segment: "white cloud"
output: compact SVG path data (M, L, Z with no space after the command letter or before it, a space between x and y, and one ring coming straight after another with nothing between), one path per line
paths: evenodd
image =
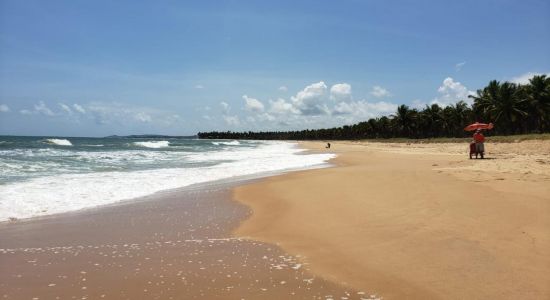
M152 119L150 115L146 113L142 112L139 112L134 115L134 117L135 119L141 122L148 123L152 121Z
M533 76L540 75L545 75L550 76L550 72L542 73L532 72L528 72L526 73L521 75L513 78L510 81L510 82L524 85L529 83L529 78L530 80Z
M38 104L33 105L33 110L30 110L26 109L20 110L20 113L24 115L41 114L47 116L55 116L55 113L50 109L47 106L43 101L39 101Z
M52 110L49 109L43 101L39 101L39 103L35 105L34 104L34 108L35 112L48 116L53 116L55 115Z
M459 82L450 77L444 79L442 85L438 89L439 96L434 99L430 104L438 104L441 106L445 106L452 105L462 100L470 105L473 101L467 96L476 94L472 91L469 91L466 87Z
M280 91L285 92L289 91L287 90L289 89L285 86L281 86L277 89Z
M195 89L204 89L204 86L200 84L196 85L195 84Z
M370 118L389 114L395 112L397 108L397 104L392 103L383 101L375 102L370 102L363 100L362 101L346 102L341 102L336 105L335 106L333 111L335 115L353 115L358 118Z
M223 101L219 103L222 109L222 117L226 124L232 126L236 126L240 125L240 120L238 116L236 115L230 115L231 108L229 104Z
M351 99L351 93L352 93L351 89L351 85L346 83L339 83L333 85L330 90L331 98L331 99L336 100L346 100Z
M327 113L326 105L322 103L327 89L327 87L323 81L311 84L295 95L297 96L292 96L291 99L294 106L299 110L301 114L308 115L318 115Z
M359 101L352 100L352 86L346 83L340 83L332 85L330 91L323 81L308 85L289 100L282 98L275 100L269 100L268 107L263 106L263 111L251 109L257 103L253 101L245 102L245 110L249 113L240 120L224 113L223 120L228 124L254 128L254 130L279 130L284 126L286 130L299 130L307 128L325 128L355 123L395 112L397 104L384 101L370 102L365 100ZM252 98L244 96L245 101Z
M230 108L229 104L223 101L219 103L221 104L220 105L222 109L222 113L225 114L229 113L230 109Z
M264 111L264 107L263 103L258 100L254 98L248 97L247 95L243 95L243 97L242 97L245 101L245 108L247 111L260 113Z
M64 111L69 114L72 114L72 112L71 108L67 105L63 103L58 103L59 105L62 109Z
M412 107L417 109L421 109L425 107L427 103L419 99L416 99L412 101L412 105L411 105Z
M86 111L81 105L77 104L73 104L74 111L75 109L78 112L83 114L87 112Z
M270 107L269 111L272 113L277 114L298 114L300 113L298 109L294 107L292 103L287 102L285 99L280 98L275 101L270 100Z
M455 70L458 72L460 72L462 68L466 63L466 61L462 61L464 62L457 63L455 66Z
M386 89L382 87L377 85L378 86L374 86L370 94L377 98L381 98L391 96L391 93Z
M240 123L239 117L235 115L232 116L228 115L224 115L223 118L226 124L232 126L238 126Z
M5 104L0 104L0 112L10 112L10 108Z
M108 103L102 102L92 102L87 105L85 109L88 113L79 117L87 117L95 121L96 123L101 125L114 123L126 126L133 123L147 123L152 125L168 127L183 121L180 116L172 112L149 107L142 107L132 106L117 102L112 102Z

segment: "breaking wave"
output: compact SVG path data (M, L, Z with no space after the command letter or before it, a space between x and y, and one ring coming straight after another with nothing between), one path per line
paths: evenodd
M168 147L170 143L168 142L170 141L147 141L143 142L134 142L133 144L137 146L149 148L161 148Z
M65 139L46 139L46 143L55 145L64 146L71 146L73 145L69 140Z

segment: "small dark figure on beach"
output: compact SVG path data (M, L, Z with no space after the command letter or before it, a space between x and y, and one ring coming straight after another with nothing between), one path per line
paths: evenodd
M331 145L330 143L327 143L326 148L329 149L330 149Z
M478 157L478 153L481 157L482 160L484 157L484 144L485 138L481 131L482 130L477 129L473 136L473 137L475 145L475 152L476 160Z

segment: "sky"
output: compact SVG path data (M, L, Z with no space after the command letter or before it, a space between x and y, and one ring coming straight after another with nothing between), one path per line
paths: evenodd
M525 83L533 74L550 74L550 1L534 0L397 1L361 0L321 1L66 1L0 0L0 135L95 136L145 134L192 135L200 131L289 130L342 126L393 113L400 103L419 108L430 104L451 105L460 100L469 101L468 96L494 79Z

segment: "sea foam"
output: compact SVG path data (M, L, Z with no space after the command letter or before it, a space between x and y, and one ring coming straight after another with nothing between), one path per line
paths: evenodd
M212 144L217 145L223 145L236 146L240 145L240 142L236 140L232 140L234 141L226 142L212 142Z
M71 146L73 145L69 140L65 139L46 139L46 143L55 145L64 146Z
M168 142L170 141L145 141L141 142L134 142L133 144L137 146L149 148L161 148L168 147L170 143Z
M249 176L261 176L261 174L314 167L322 165L335 155L330 153L318 154L305 154L292 143L280 142L248 142L241 147L221 148L215 151L203 151L179 153L168 151L150 150L115 152L109 155L103 152L91 152L78 154L95 165L103 159L114 160L131 157L159 163L169 155L177 155L172 158L187 161L187 167L166 167L155 169L124 171L92 172L75 174L67 173L36 177L0 185L0 221L5 221L11 218L24 218L66 212L118 202L148 195L164 190L173 189L206 182ZM57 156L64 152L53 152Z

